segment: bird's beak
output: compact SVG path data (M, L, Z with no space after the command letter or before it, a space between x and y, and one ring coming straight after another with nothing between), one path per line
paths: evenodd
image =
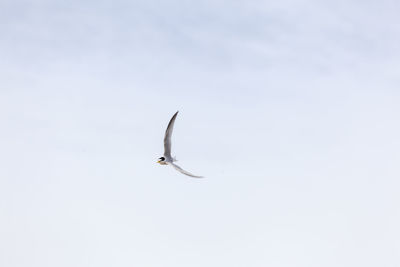
M157 163L160 163L162 161L158 160Z

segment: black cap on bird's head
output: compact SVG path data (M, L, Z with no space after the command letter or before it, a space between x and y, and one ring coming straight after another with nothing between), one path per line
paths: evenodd
M165 161L165 157L160 157L158 161L156 162L159 163L164 162Z

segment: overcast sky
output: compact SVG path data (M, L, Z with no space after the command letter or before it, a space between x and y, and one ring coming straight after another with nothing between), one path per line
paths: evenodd
M400 49L400 1L315 0L251 1L238 0L158 1L0 0L0 267L107 267L111 266L170 267L266 267L355 267L400 267ZM170 118L179 109L173 137L173 153L183 168L206 179L192 179L156 162L163 152L163 134Z

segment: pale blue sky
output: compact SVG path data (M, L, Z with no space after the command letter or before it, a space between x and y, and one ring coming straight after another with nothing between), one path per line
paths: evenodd
M400 77L400 4L396 1L206 1L21 1L1 0L0 5L0 193L0 266L11 267L130 266L153 267L221 266L328 267L381 266L396 267L400 265L400 166ZM155 162L162 153L162 138L168 121L176 110L180 110L173 137L173 151L182 167L207 179L191 179Z

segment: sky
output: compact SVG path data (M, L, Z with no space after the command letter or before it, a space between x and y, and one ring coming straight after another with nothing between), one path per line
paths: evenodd
M154 267L206 266L255 267L351 267L400 266L400 165L400 22L398 1L342 1L289 0L277 1L209 0L189 1L163 0L68 1L54 0L22 1L0 0L0 267L129 266ZM170 118L179 109L179 114L175 123L172 152L180 166L205 179L192 179L156 162L163 152L163 134Z

